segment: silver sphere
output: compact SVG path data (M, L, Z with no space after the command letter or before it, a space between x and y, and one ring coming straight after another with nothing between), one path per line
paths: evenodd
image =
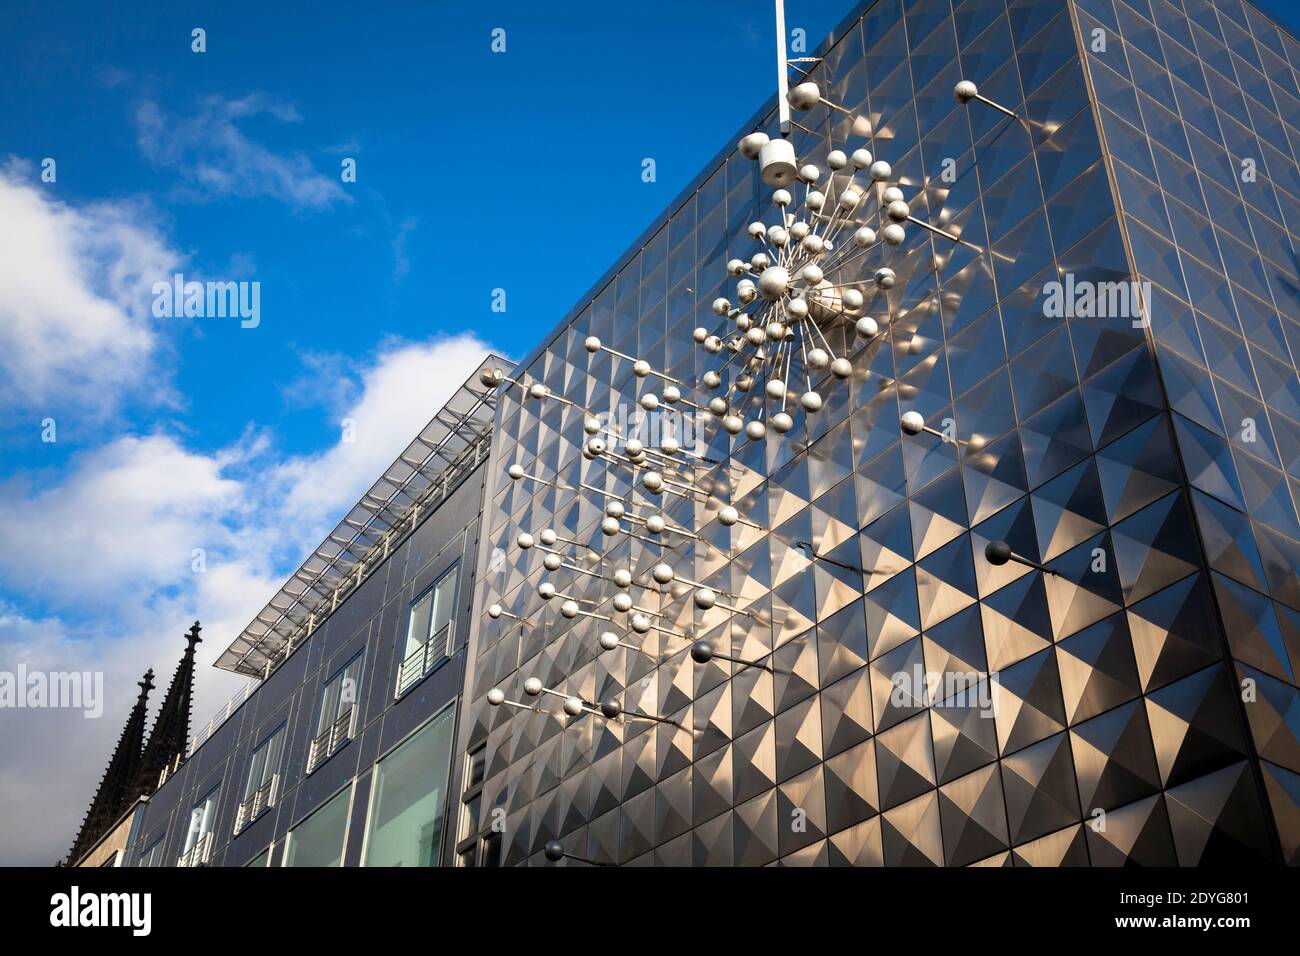
M819 211L823 209L826 197L822 192L815 190L810 191L805 199L805 205L810 209L814 211Z
M516 539L517 546L522 550L526 550L530 549L534 546L535 542L534 536L526 532L521 532Z
M762 239L766 234L766 225L758 221L754 221L748 227L748 233L750 237L756 240Z
M739 433L744 428L744 421L738 416L731 414L722 417L722 426L728 433L734 435Z
M540 383L535 383L529 387L529 393L530 397L539 400L547 398L549 394L548 389Z
M811 233L802 240L801 245L804 251L814 256L822 254L827 248L826 244L822 237Z
M681 399L681 393L679 388L674 385L667 385L663 388L662 395L662 399L665 403L674 404Z
M625 514L626 510L624 504L618 500L612 498L606 501L605 512L607 516L617 519L621 519Z
M750 264L753 271L760 273L772 264L766 253L758 252L751 257Z
M578 616L580 609L577 601L571 600L566 600L561 604L560 611L563 617L567 619L571 619Z
M789 205L793 200L791 193L787 190L783 189L778 189L773 192L773 202L775 206L782 207Z
M659 406L659 397L652 393L645 393L639 400L639 404L644 410L652 412L656 410Z
M633 365L633 372L636 377L643 378L649 375L652 370L650 364L644 360L637 360Z
M553 529L547 528L539 532L539 539L543 545L549 547L554 546L558 539L557 533Z
M755 441L760 440L765 437L766 431L765 425L760 421L755 420L747 423L745 427L746 436L751 440Z
M897 223L891 222L884 227L881 232L882 238L888 245L895 246L899 245L905 240L906 234L903 226Z
M640 634L646 634L651 628L651 623L648 617L643 614L638 613L632 615L630 619L630 625L633 631Z
M799 319L806 317L810 311L806 298L792 298L787 304L787 309L794 318ZM805 268L804 273L808 272Z
M504 379L504 373L498 368L485 368L480 373L480 381L485 387L494 388L498 386Z
M570 696L565 699L562 706L565 713L570 716L577 716L583 713L584 708L583 701L579 698L575 696Z
M615 570L612 577L615 584L620 588L625 589L631 586L633 578L630 571L624 568L620 568Z
M808 184L814 184L821 176L820 170L815 164L807 164L800 168L798 175L801 180Z
M764 298L770 301L778 299L788 292L790 283L790 274L786 268L779 266L771 266L763 270L759 278L758 287Z
M694 594L694 602L697 608L704 610L712 609L717 604L717 596L715 592L708 588L697 588Z
M777 342L785 338L786 332L786 328L784 324L778 321L774 321L767 324L764 330L766 337L769 341Z
M855 326L855 330L859 336L866 338L872 337L878 334L879 330L877 322L872 318L867 315L857 320Z
M651 574L656 583L663 585L670 583L675 579L675 571L669 564L662 562L655 565L652 569Z
M848 164L848 158L844 152L840 150L832 150L827 157L827 165L833 170L837 171L842 169Z
M811 263L806 265L800 270L799 277L806 283L811 286L815 286L822 282L824 278L824 272L821 267ZM815 238L809 235L809 239Z
M716 354L721 351L723 344L721 339L716 336L709 336L704 343L704 349L711 354Z
M717 316L724 316L730 311L731 303L724 297L719 297L714 300L712 304L712 309Z
M954 86L954 96L959 103L967 104L978 95L978 87L974 82L967 80L961 80Z
M896 275L893 270L887 267L882 267L875 272L874 277L875 283L881 288L887 290L893 288L896 282Z
M601 340L596 336L593 335L588 337L584 341L584 346L588 352L593 353L599 351L602 345Z
M716 396L709 401L709 410L715 417L720 417L726 414L728 407L726 399L720 396Z
M748 392L753 386L754 379L752 375L748 373L739 373L735 380L735 385L738 390L744 392Z
M892 175L892 168L889 163L882 160L878 160L872 164L869 170L869 174L874 181L880 182L887 181Z
M521 465L513 464L507 469L508 476L513 480L519 480L523 478L525 473Z
M487 702L494 707L503 704L506 698L503 690L497 686L488 691L487 696Z
M651 515L646 520L646 530L652 534L660 534L664 532L667 526L666 521L662 515Z
M818 412L823 406L823 401L820 395L814 391L807 391L800 396L800 404L807 412Z
M609 536L617 535L622 530L621 525L617 518L610 517L602 518L601 527L602 534Z
M524 692L529 696L537 696L541 694L543 689L543 685L541 680L534 677L527 678L523 685Z
M639 456L644 453L645 448L644 444L641 440L634 438L628 438L625 444L625 449L630 456Z
M657 493L661 491L663 487L663 479L661 474L655 471L646 471L642 477L642 484L644 489L648 492L653 493Z
M559 570L562 566L562 557L554 553L546 553L543 558L543 565L546 570L553 572Z
M854 234L853 240L858 247L864 249L869 247L876 242L876 234L875 230L867 226L863 226L857 230Z
M853 165L857 170L865 169L870 166L873 160L872 154L867 149L858 149L853 152L850 158Z
M768 232L768 240L775 248L784 248L789 239L789 232L782 226L773 226Z
M918 412L914 410L905 413L901 416L900 425L903 432L910 435L917 435L923 431L925 426L924 417Z
M772 428L780 434L788 433L793 427L794 422L791 416L787 413L783 411L772 416L770 420Z
M544 581L539 583L537 591L541 599L549 601L556 595L557 590L554 584L548 581Z
M594 457L602 455L606 450L606 444L604 440L598 437L592 437L587 441L586 446L589 453Z
M719 523L726 527L734 526L739 520L739 514L736 508L730 505L725 505L719 510L718 517Z
M744 339L752 345L757 346L762 345L766 340L766 333L764 329L755 325L747 331Z
M833 360L830 367L832 374L839 379L846 379L852 375L853 371L852 365L847 358L840 357Z
M861 309L864 303L864 297L860 290L850 288L842 291L841 296L841 302L846 310L852 312Z
M798 111L806 111L816 107L821 100L819 88L815 82L808 81L795 86L788 91L787 98L791 107Z
M862 202L862 194L856 190L850 189L846 189L840 198L839 202L840 208L846 212L851 212Z
M790 227L790 233L793 239L797 241L802 241L810 232L810 227L808 223L801 221L796 221Z
M896 201L905 200L904 192L896 185L889 185L881 192L881 201L882 205L887 206Z
M704 342L709 336L708 330L702 327L696 327L693 332L693 339L698 344L703 344Z
M494 603L488 607L487 612L490 618L495 619L499 619L503 613L503 607L498 603Z
M761 150L769 141L769 136L762 132L754 132L745 136L739 141L738 148L742 156L749 160L757 160Z
M680 442L672 435L664 435L660 441L660 449L664 454L671 455L675 455L681 448Z
M734 258L727 262L726 270L729 274L735 277L742 277L747 271L747 265L742 259Z
M825 369L830 362L830 356L826 351L820 348L814 348L807 354L807 362L808 366L814 369Z
M768 398L775 400L779 400L785 397L786 391L786 385L782 380L773 378L766 383L765 392Z
M606 651L612 650L618 647L620 643L619 637L612 632L606 631L601 634L598 640L601 648Z
M721 385L721 375L716 371L710 370L705 372L702 378L702 381L706 388L715 389Z
M890 219L899 223L906 221L911 214L909 205L905 201L898 199L888 203L886 212Z
M625 592L620 592L614 596L613 605L616 611L620 613L625 613L633 608L633 602L631 596Z

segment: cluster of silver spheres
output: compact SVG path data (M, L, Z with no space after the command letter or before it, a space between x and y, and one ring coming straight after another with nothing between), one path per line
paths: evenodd
M911 212L898 186L886 185L893 173L887 161L875 160L867 149L830 151L826 160L830 176L813 164L798 165L790 142L755 131L739 141L741 155L759 161L765 183L778 184L771 195L778 219L771 225L757 220L748 226L748 235L761 247L747 260L731 259L726 271L735 281L735 302L723 296L711 303L714 313L732 324L715 335L703 326L694 330L694 340L710 355L726 355L722 366L704 372L702 386L713 392L723 387L725 371L732 371L726 392L710 399L707 408L730 434L744 433L752 440L764 438L768 427L786 434L795 424L787 409L795 400L804 411L814 414L824 406L823 396L813 388L813 375L828 371L834 379L848 379L854 368L846 356L837 354L825 331L835 322L847 322L857 336L868 340L880 332L878 321L866 313L869 295L892 288L898 279L892 269L881 266L865 281L835 282L875 248L902 244ZM737 406L754 388L761 388L763 414L746 422ZM814 83L795 87L802 101L819 96ZM802 212L796 212L796 196L785 184L802 193ZM802 368L802 389L789 380Z

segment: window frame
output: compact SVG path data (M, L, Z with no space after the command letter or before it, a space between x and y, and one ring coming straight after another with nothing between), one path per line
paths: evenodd
M364 670L365 649L363 648L336 669L322 685L315 732L309 743L306 774L310 775L355 737L361 701L361 687ZM354 667L356 672L352 675L356 686L354 699L350 701L346 713L341 710L344 701L342 692L343 684ZM345 717L349 718L346 728L339 726ZM318 752L317 747L323 739L326 745ZM326 724L326 714L332 711L332 716Z
M394 699L401 697L454 655L456 634L456 611L459 594L461 562L458 558L411 601L408 607L406 636L403 645L403 654L398 665ZM414 640L416 621L424 616L427 621L422 639ZM445 605L447 617L441 626L436 625ZM428 602L427 617L420 613L421 605ZM450 592L444 596L443 588L450 580ZM435 645L434 638L445 632L445 636ZM437 648L436 655L431 657L429 650L430 646Z

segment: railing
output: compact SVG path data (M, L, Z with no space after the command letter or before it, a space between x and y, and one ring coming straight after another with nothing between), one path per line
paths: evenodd
M448 655L452 623L450 621L426 642L410 654L403 662L399 669L395 697L399 697L410 687L424 676L438 663Z
M177 867L185 868L201 866L209 861L213 844L213 834L210 830L202 836L190 849L182 853L177 863Z
M274 774L271 778L239 805L237 810L234 833L237 834L256 819L274 803L278 784L278 774Z
M351 738L352 722L356 707L350 707L347 712L336 719L334 723L311 742L308 761L307 773L312 773L324 760L330 756L345 742Z
M256 680L250 680L241 687L230 699L221 710L214 715L203 729L190 738L186 754L187 758L193 754L238 708L248 697L251 692L260 682Z

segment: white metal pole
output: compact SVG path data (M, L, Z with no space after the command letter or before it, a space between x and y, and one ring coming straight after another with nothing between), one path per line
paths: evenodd
M783 0L775 0L776 16L779 126L782 136L787 136L791 129L790 106L788 100L788 73L786 43L786 32Z

